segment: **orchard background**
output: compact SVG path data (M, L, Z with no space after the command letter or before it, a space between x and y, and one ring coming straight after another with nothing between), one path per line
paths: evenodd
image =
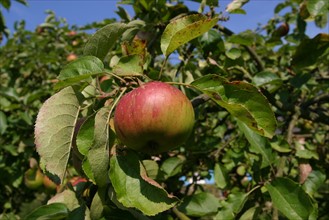
M223 4L217 1L200 1L199 11L191 11L184 1L120 1L132 6L135 13L131 19L119 3L117 13L121 20L110 18L81 27L70 25L49 10L44 22L33 31L26 30L24 21L16 23L13 35L8 34L4 17L0 16L1 39L6 41L0 48L0 219L223 219L329 219L328 147L329 113L329 39L328 30L313 37L306 36L306 26L313 22L319 27L327 27L329 4L326 0L299 0L280 2L273 10L273 18L255 30L233 33L225 23L233 13L249 13L242 8L249 1L237 0ZM118 102L124 94L148 81L162 81L178 88L191 100L195 113L194 129L186 143L165 153L152 155L131 150L122 145L115 135L112 119ZM2 7L9 9L11 1L0 1Z

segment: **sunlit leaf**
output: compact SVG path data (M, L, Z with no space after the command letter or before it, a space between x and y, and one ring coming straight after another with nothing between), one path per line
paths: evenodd
M91 56L86 56L78 59L70 63L63 68L60 73L58 77L60 81L55 85L55 89L57 89L69 86L74 85L81 82L82 81L86 81L90 82L91 80L91 76L98 75L96 74L101 74L104 70L104 65L101 60L100 61L97 57Z
M241 55L241 50L240 50L236 48L233 48L231 49L227 51L226 50L226 54L225 52L226 56L233 60L234 60L240 57Z
M84 55L91 55L97 57L101 60L103 60L109 51L117 42L117 41L122 35L129 27L126 24L122 23L111 23L113 24L109 24L102 28L97 31L89 40L85 46L84 51Z
M216 163L214 169L214 178L216 185L221 189L223 189L228 185L229 181L229 177L226 168L222 165L218 163Z
M161 169L164 173L165 174L165 178L168 178L177 174L181 172L182 168L183 165L185 161L183 158L177 157L170 157L163 162L161 166Z
M178 202L177 198L170 195L155 181L147 176L146 172L136 153L128 150L122 154L124 155L113 155L110 160L110 170L109 175L117 197L117 200L126 207L136 208L141 211L146 215L152 216L171 208Z
M77 97L72 87L67 87L49 98L42 106L38 114L35 127L35 142L37 151L45 163L45 167L47 171L59 177L60 180L63 181L72 145L75 124L78 117L80 106Z
M113 67L113 72L118 75L123 76L131 76L142 75L143 73L143 67L144 63L142 57L138 55L129 55L131 56L127 56L121 57L118 63L118 64Z
M276 120L273 112L265 96L260 93L256 87L248 83L240 81L236 81L230 82L226 79L217 75L207 75L196 80L191 84L197 89L208 95L213 100L218 104L223 107L235 117L244 123L250 128L259 134L268 137L273 137L276 127Z
M167 56L175 50L180 46L197 37L208 31L210 29L217 23L218 19L217 17L212 19L200 14L195 14L193 15L189 15L182 18L176 19L170 22L167 26L162 35L161 40L161 48L163 55Z
M329 7L329 2L326 0L313 0L311 1L306 1L306 6L309 12L312 16L316 16L321 15L323 14L327 16L328 15Z
M62 192L57 194L49 200L48 200L47 204L50 205L48 204L60 203L65 204L68 209L68 210L72 211L80 206L79 202L75 195L74 191L70 190L67 189Z
M75 77L84 75L89 76L93 74L101 73L104 69L104 65L101 60L96 57L92 56L86 56L78 59L70 63L63 67L58 77L59 80L65 80L75 78Z
M285 178L278 178L273 181L265 185L271 196L274 206L289 219L299 220L308 219L312 220L317 218L317 207L315 203L303 189L300 185L293 181L289 179Z
M242 6L248 2L250 1L248 0L233 0L232 2L227 5L226 10L227 12L232 13L236 13L234 12L238 10L241 9Z
M143 160L142 163L144 166L148 176L153 179L156 179L158 177L159 171L159 167L156 161L150 160Z

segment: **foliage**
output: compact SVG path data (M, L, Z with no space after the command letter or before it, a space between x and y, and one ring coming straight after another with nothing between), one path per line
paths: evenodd
M102 219L275 219L328 219L328 200L328 132L329 127L328 96L329 34L321 33L311 39L305 33L307 22L313 19L320 28L327 23L328 3L323 0L311 1L288 1L278 4L274 11L276 16L257 32L249 30L235 34L226 27L219 25L217 21L228 19L216 13L214 1L201 1L199 12L190 12L184 3L168 4L164 1L121 1L134 7L135 16L131 19L121 6L117 12L123 21L108 24L98 30L81 48L84 56L64 66L57 66L53 73L58 74L58 82L54 86L56 93L46 100L42 99L51 94L43 92L52 85L45 83L30 88L26 82L16 88L28 87L28 91L42 91L32 110L40 107L35 126L35 137L36 149L40 157L40 165L46 174L61 186L53 198L29 214L30 218L44 217ZM163 81L178 87L191 99L196 115L193 133L185 144L169 152L157 155L151 155L127 149L115 136L112 117L118 100L127 92L137 87L142 83L155 80ZM32 117L24 132L13 132L17 127L14 115L9 112L26 110L4 108L2 114L9 127L1 126L7 139L2 142L11 144L4 156L18 157L26 161L33 152L33 143L19 152L15 146L18 140L25 144L22 133L31 139L31 128L36 112L31 110ZM11 79L12 74L7 74L3 103L14 103L19 102L10 86L16 84L22 73ZM226 7L230 13L246 13L241 8L247 1L235 0ZM14 169L7 164L14 159L9 158L1 165L2 169ZM20 63L17 65L2 65L2 69L27 66ZM292 30L278 33L281 23ZM15 187L25 193L19 185L9 181L9 187ZM79 174L82 180L72 182L71 177ZM56 50L50 47L46 60ZM63 55L57 53L55 58L62 59ZM19 211L18 207L12 207L13 213ZM49 61L39 64L50 66ZM207 180L214 180L209 184L203 184Z
M7 38L9 35L9 31L6 25L5 19L2 13L2 11L0 11L0 42L1 42L3 37L2 34L4 34ZM6 9L7 10L9 10L11 6L12 1L10 0L1 0L0 2L0 6ZM15 0L15 1L20 3L24 5L28 5L27 4L26 0Z
M24 21L17 23L15 27L15 33L0 50L0 86L0 171L5 178L1 178L0 183L0 210L5 213L13 211L17 212L21 207L25 207L29 210L34 206L27 206L35 197L39 198L38 205L45 199L41 189L40 192L28 190L24 184L24 173L30 166L34 167L36 162L30 162L31 158L39 158L35 151L34 138L33 134L34 130L34 125L37 113L42 104L48 97L54 93L53 86L57 80L56 78L63 66L69 62L65 59L70 53L81 54L81 47L85 42L88 36L84 33L79 33L76 27L71 27L61 19L57 19L53 13L49 12L47 17L44 23L37 27L35 31L29 31L25 30Z

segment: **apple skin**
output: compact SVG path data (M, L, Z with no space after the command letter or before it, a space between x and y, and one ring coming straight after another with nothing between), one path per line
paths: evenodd
M73 61L77 59L77 55L73 53L72 53L68 55L67 54L66 60L69 62Z
M27 188L35 190L36 189L40 188L43 184L43 174L40 169L37 169L31 168L27 170L24 175L24 182Z
M43 179L43 184L47 191L49 191L51 193L56 191L57 187L56 183L52 181L49 177L45 175Z
M194 123L194 110L192 105L188 98L178 89L168 84L161 82L155 81L144 84L128 93L121 98L116 108L114 119L114 125L116 133L120 141L128 147L137 151L153 154L165 152L176 147L185 142L191 133Z
M289 32L289 24L287 23L283 23L274 31L273 36L281 37L286 36Z

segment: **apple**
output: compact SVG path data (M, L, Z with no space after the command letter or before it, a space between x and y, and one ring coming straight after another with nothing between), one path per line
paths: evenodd
M43 184L46 189L51 193L56 191L57 187L57 184L52 181L49 177L45 175L43 179Z
M68 62L73 61L77 59L77 55L73 53L72 53L68 55L67 55L66 59Z
M31 168L27 170L24 175L24 182L27 188L32 189L37 189L43 185L43 174L40 169L37 169Z
M289 32L289 24L287 23L283 23L273 32L273 36L281 37L286 36Z
M77 35L77 32L75 31L70 31L66 34L69 36L73 36Z
M178 146L184 143L191 133L194 123L194 110L192 105L188 98L178 89L166 83L155 81L144 84L128 93L121 98L116 108L114 116L114 126L118 139L129 148L142 152L153 154L165 152Z
M242 165L238 166L238 167L236 171L239 176L245 176L246 172L246 167Z

